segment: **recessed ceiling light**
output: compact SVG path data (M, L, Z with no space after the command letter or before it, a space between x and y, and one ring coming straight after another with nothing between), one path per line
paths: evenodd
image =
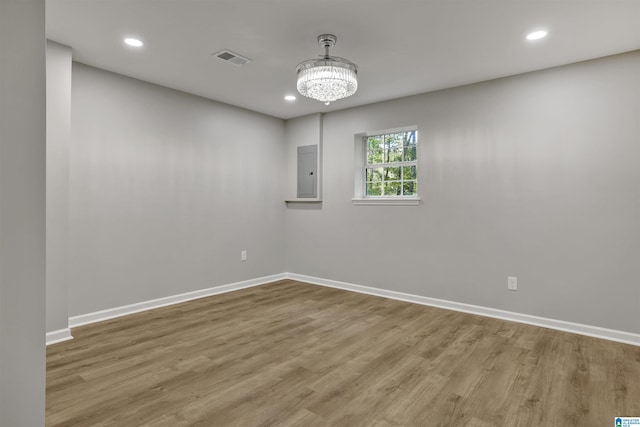
M287 95L283 98L287 101L292 101L296 100L296 97L293 95Z
M547 35L547 31L541 30L537 31L535 31L530 33L526 36L527 40L537 40L543 38Z
M143 42L141 40L133 38L125 38L124 41L127 45L135 47L141 47L143 46Z

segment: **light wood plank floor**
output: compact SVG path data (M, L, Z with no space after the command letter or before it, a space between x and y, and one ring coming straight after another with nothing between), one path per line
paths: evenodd
M50 346L47 350L46 426L447 426L551 426L610 426L615 416L640 416L640 348L551 330L285 280L266 285L145 312L73 329L74 340Z

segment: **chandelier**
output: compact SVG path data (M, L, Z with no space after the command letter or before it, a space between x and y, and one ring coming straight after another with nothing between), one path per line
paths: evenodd
M318 43L325 48L325 55L318 59L313 59L307 60L299 64L296 69L297 75L297 88L299 93L304 96L323 102L327 105L331 102L353 95L357 90L358 86L357 75L357 65L343 58L335 57L329 55L329 48L335 45L337 37L330 34L318 35Z

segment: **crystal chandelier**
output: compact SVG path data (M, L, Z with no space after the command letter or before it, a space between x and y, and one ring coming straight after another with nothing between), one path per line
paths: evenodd
M357 65L343 58L335 57L329 55L329 48L335 45L337 37L330 34L318 35L318 43L325 48L325 56L321 55L321 59L313 59L307 60L299 64L296 69L297 73L297 89L301 95L321 101L327 105L331 102L353 95L357 90L358 86L357 77Z

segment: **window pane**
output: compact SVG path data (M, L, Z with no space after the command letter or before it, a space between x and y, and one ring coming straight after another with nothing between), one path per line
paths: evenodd
M379 150L375 151L369 151L367 154L367 163L370 164L376 164L383 163L384 161L383 151L382 150Z
M375 136L371 136L367 138L367 149L370 150L376 151L380 151L384 150L384 136L382 135L379 135Z
M384 195L388 196L401 195L401 183L398 181L392 181L390 182L384 182Z
M390 150L387 153L387 162L391 163L394 162L399 162L403 160L402 157L402 146L395 148L388 149Z
M403 167L403 180L415 180L416 178L416 166L405 166L407 167Z
M367 138L367 164L375 164L384 162L384 135L379 135L377 136L371 136Z
M417 182L415 181L405 181L403 184L403 195L406 196L415 196L417 191Z
M383 173L383 168L376 168L374 169L367 169L366 172L366 180L367 182L376 181L382 181Z
M385 167L384 170L384 179L385 181L390 180L400 180L401 178L400 174L401 172L401 168L399 167Z
M386 141L387 141L387 148L390 150L395 150L399 149L404 145L403 142L403 134L401 133L397 133L395 134L387 135Z
M417 131L411 131L407 132L403 132L403 145L408 146L415 146L417 143L417 139L416 135Z
M385 144L384 161L388 163L402 161L402 154L403 140L402 133L398 133L394 134L384 135L385 140Z
M405 146L404 149L404 160L407 161L412 161L416 160L416 146L414 145L412 146Z
M366 188L366 195L369 196L381 196L382 194L382 183L380 182L378 183L367 183Z

